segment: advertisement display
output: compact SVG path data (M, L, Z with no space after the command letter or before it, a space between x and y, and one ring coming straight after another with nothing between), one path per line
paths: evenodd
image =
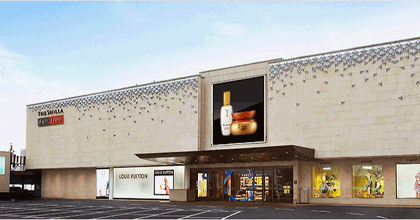
M169 191L170 189L174 189L174 171L172 170L155 170L154 173L154 195L169 195Z
M313 192L312 198L332 198L341 196L341 192L340 188L341 184L340 177L340 167L338 166L326 167L320 166L312 167L312 176L313 184L312 182L313 187L312 194Z
M198 193L198 197L207 197L207 174L205 173L198 173L198 181L197 185Z
M397 177L396 175L397 185L397 198L416 198L416 199L420 198L420 164L398 164L396 165L396 169Z
M161 167L143 167L121 168L114 168L114 198L125 198L148 199L169 199L169 189L183 189L185 180L185 168L182 166L163 166Z
M109 169L97 169L96 172L96 185L97 197L109 197Z
M353 165L353 198L384 198L384 184L383 169L382 165Z
M242 143L265 142L265 80L266 82L265 76L258 77L220 83L212 85L212 130L212 145L237 144Z
M0 157L0 175L4 175L5 173L5 157Z

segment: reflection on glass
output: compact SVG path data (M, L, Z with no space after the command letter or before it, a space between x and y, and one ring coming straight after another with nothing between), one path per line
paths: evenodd
M312 182L313 187L312 194L313 198L329 198L340 197L341 193L340 186L340 166L325 167L319 166L314 166L312 168L313 184Z
M367 166L361 165L353 165L353 198L383 198L384 196L383 188L384 184L383 170L382 165L371 165Z

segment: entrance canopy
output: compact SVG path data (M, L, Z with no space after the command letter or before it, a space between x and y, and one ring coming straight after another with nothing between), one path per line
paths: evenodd
M314 160L314 156L315 150L313 149L291 145L287 145L283 146L248 148L239 148L218 150L198 151L178 152L154 153L136 154L137 157L161 164L174 165L199 164L226 163L249 162L259 162L280 161L303 160Z

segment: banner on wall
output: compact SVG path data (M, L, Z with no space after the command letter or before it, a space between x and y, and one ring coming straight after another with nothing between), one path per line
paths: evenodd
M212 104L213 108L212 121L212 145L237 144L242 143L265 142L265 80L266 82L265 76L245 79L220 83L212 84Z
M184 188L185 174L184 166L167 166L165 167L144 167L122 168L114 168L114 198L128 198L151 199L169 199L169 189Z
M420 198L420 164L398 164L396 165L397 181L397 198Z
M109 169L97 169L96 172L96 185L97 197L109 197Z

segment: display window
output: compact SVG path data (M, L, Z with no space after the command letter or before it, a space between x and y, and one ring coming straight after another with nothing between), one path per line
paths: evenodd
M312 193L313 198L331 198L340 197L341 195L340 184L341 186L340 171L340 167L338 166L324 167L326 166L313 166L312 169L313 188Z
M207 173L198 173L198 180L197 185L198 193L198 197L207 197Z
M5 157L0 157L0 175L6 174L5 173Z
M397 164L396 167L397 192L397 198L412 198L419 199L420 197L420 164Z
M384 187L383 166L381 165L353 165L353 198L384 198L384 190L383 192Z
M97 193L96 196L99 197L109 197L109 169L97 169L96 172L96 189Z
M226 197L229 201L236 201L240 202L253 201L254 199L254 179L252 170L248 169L244 170L225 170L224 188L224 192Z

